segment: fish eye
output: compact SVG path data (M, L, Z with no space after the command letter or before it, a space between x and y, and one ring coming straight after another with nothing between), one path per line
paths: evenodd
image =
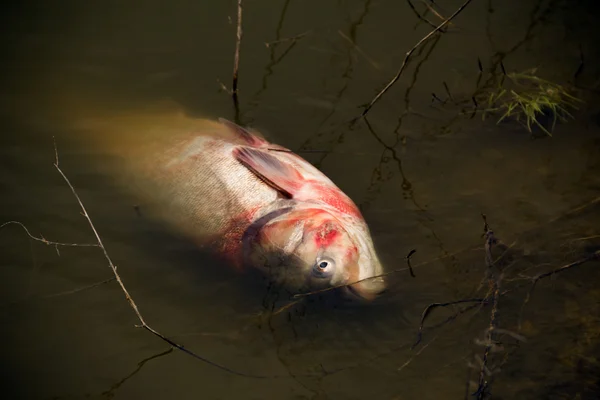
M327 257L318 259L313 268L313 275L318 276L316 277L323 278L330 277L333 273L335 269L335 262Z

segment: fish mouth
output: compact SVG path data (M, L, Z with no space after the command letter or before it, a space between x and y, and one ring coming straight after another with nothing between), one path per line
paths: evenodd
M374 300L386 291L386 286L384 280L380 277L375 278L367 279L362 281L349 285L345 287L346 291L351 297L356 298L360 300L369 302Z

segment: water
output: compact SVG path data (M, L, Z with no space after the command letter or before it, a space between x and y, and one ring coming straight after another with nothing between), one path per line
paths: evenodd
M491 355L489 388L494 398L592 399L598 397L600 319L597 263L590 262L540 282L521 313L530 277L589 255L598 248L598 198L600 155L596 29L598 7L593 1L472 1L446 34L420 48L398 82L369 113L368 122L349 123L397 71L407 51L432 28L419 21L406 2L382 1L246 1L240 69L240 121L260 129L273 141L296 150L319 150L304 156L319 167L361 206L386 269L405 268L405 256L414 248L415 279L405 270L392 275L387 296L367 308L340 303L329 296L314 296L270 318L267 310L289 302L251 275L241 275L217 263L187 241L134 207L138 200L116 184L121 160L91 144L106 135L105 143L116 146L122 143L107 131L174 130L188 126L194 118L237 118L230 97L219 82L230 88L235 40L235 2L105 2L15 3L4 11L2 116L1 221L20 220L35 234L55 241L90 243L95 240L68 187L54 168L53 135L59 147L60 164L81 197L135 301L151 326L202 356L238 372L267 378L248 378L220 370L175 350L141 328L115 281L88 288L113 276L97 248L59 248L29 242L24 232L14 225L0 230L1 265L2 385L5 398L59 399L102 398L313 399L371 398L392 399L456 399L476 390L467 381L477 381L484 347L477 344L490 322L491 304L467 311L449 323L433 327L460 309L436 310L427 321L422 343L413 349L421 314L428 304L487 295L481 213L485 212L497 236L512 247L502 288L512 291L499 298L497 326L526 337L525 343L509 333L498 334L504 350ZM446 100L445 82L454 101L469 100L476 87L479 57L486 72L500 58L508 72L537 67L539 75L560 83L575 83L586 102L570 123L558 125L552 138L533 139L519 126L456 116L461 107L432 100L432 93ZM435 2L448 17L462 3L448 0ZM412 1L421 13L427 8L420 2ZM298 40L266 44L299 35ZM584 66L575 77L583 52ZM582 211L566 214L582 204Z

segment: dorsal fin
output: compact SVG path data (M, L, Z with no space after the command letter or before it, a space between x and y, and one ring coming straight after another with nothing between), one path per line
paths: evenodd
M226 127L231 132L241 139L246 143L251 146L255 147L259 147L265 144L266 142L264 139L254 134L245 128L240 126L235 123L223 118L219 118L218 121Z

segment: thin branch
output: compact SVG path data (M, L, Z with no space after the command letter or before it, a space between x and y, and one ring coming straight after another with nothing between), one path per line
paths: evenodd
M240 55L240 51L242 35L242 0L238 0L237 15L237 21L236 46L234 58L233 78L232 87L232 96L234 108L234 119L237 124L241 124L240 117L240 111L237 85L238 87L239 61Z
M465 299L443 303L433 303L428 305L425 309L422 314L420 323L417 335L417 339L415 343L410 347L412 348L416 347L420 343L422 339L422 334L424 327L425 320L428 316L435 308L440 307L445 307L457 304L468 303L477 303L481 304L486 302L489 299L485 298L476 298L472 299Z
M313 31L311 30L310 30L294 36L273 41L269 42L265 42L265 47L269 48L275 45L285 42L290 41L294 42L311 33Z
M347 41L354 47L356 51L362 55L371 65L375 69L379 70L380 68L377 62L376 62L365 53L351 38L346 35L340 30L338 30L339 35Z
M122 279L117 271L117 267L113 262L108 253L83 203L71 182L59 166L58 153L56 143L55 144L55 150L56 158L54 166L60 174L69 187L73 195L77 201L82 211L82 215L85 217L97 240L97 245L102 251L106 260L113 273L115 278L124 294L128 303L135 313L140 323L137 327L143 328L179 350L199 360L212 366L235 375L252 378L272 378L276 376L265 376L253 374L249 374L236 371L196 354L183 346L175 342L163 335L147 324L139 310L137 305L129 293L124 284Z
M42 236L38 237L31 234L27 227L22 223L18 221L8 221L0 225L0 229L4 228L4 227L12 224L20 226L26 233L33 240L41 242L47 245L59 246L70 247L99 247L99 244L71 243L67 243L52 241L46 239Z
M304 299L301 299L294 301L282 306L276 310L271 312L270 315L270 317L276 316L277 315L294 306L302 301Z
M373 99L366 107L362 113L360 117L365 117L366 115L377 101L397 82L404 70L410 57L416 49L429 39L435 34L440 31L466 7L473 0L466 0L464 4L457 9L450 17L445 20L438 26L428 34L419 41L411 50L407 52L402 64L398 72L394 77Z
M115 277L111 277L102 281L91 284L85 286L70 290L61 292L59 293L50 294L42 296L42 298L50 298L59 297L61 296L73 294L90 289L115 281L116 279Z
M485 378L487 370L488 372L487 363L491 349L494 344L494 331L496 326L496 322L498 310L498 305L500 294L499 292L500 288L500 279L491 279L490 283L493 289L493 305L490 317L490 322L487 331L486 346L485 348L480 370L477 391L472 395L476 395L479 400L483 400L487 392L489 385Z
M412 249L406 257L406 260L407 264L411 277L415 278L416 276L414 273L411 263L411 258L414 253L416 253L416 249Z
M443 16L438 12L430 5L425 1L423 0L421 0L422 2L428 9L430 11L435 15L441 20L443 21L446 18ZM452 22L447 25L452 26L453 26Z
M588 262L600 259L600 250L588 256L545 273L539 274L531 279L532 284L521 307L518 324L520 330L523 310L525 306L530 300L532 294L536 286L538 281L542 279L565 271Z
M423 346L421 348L417 353L412 356L401 366L397 369L397 373L401 371L411 363L415 357L419 356L427 347L437 339L439 335L436 335L433 339Z
M407 0L409 6L417 17L422 21L426 23L434 28L438 27L437 26L428 20L419 13L415 7L411 0Z
M236 46L234 58L233 80L232 87L232 92L234 97L238 96L237 95L238 75L239 69L239 65L240 51L242 35L242 0L238 0L237 5L237 23Z
M173 347L166 350L146 358L138 363L136 369L134 370L125 377L118 382L112 385L110 389L102 393L102 397L111 398L116 394L114 392L127 381L139 372L146 363L153 360L169 354L173 352Z

